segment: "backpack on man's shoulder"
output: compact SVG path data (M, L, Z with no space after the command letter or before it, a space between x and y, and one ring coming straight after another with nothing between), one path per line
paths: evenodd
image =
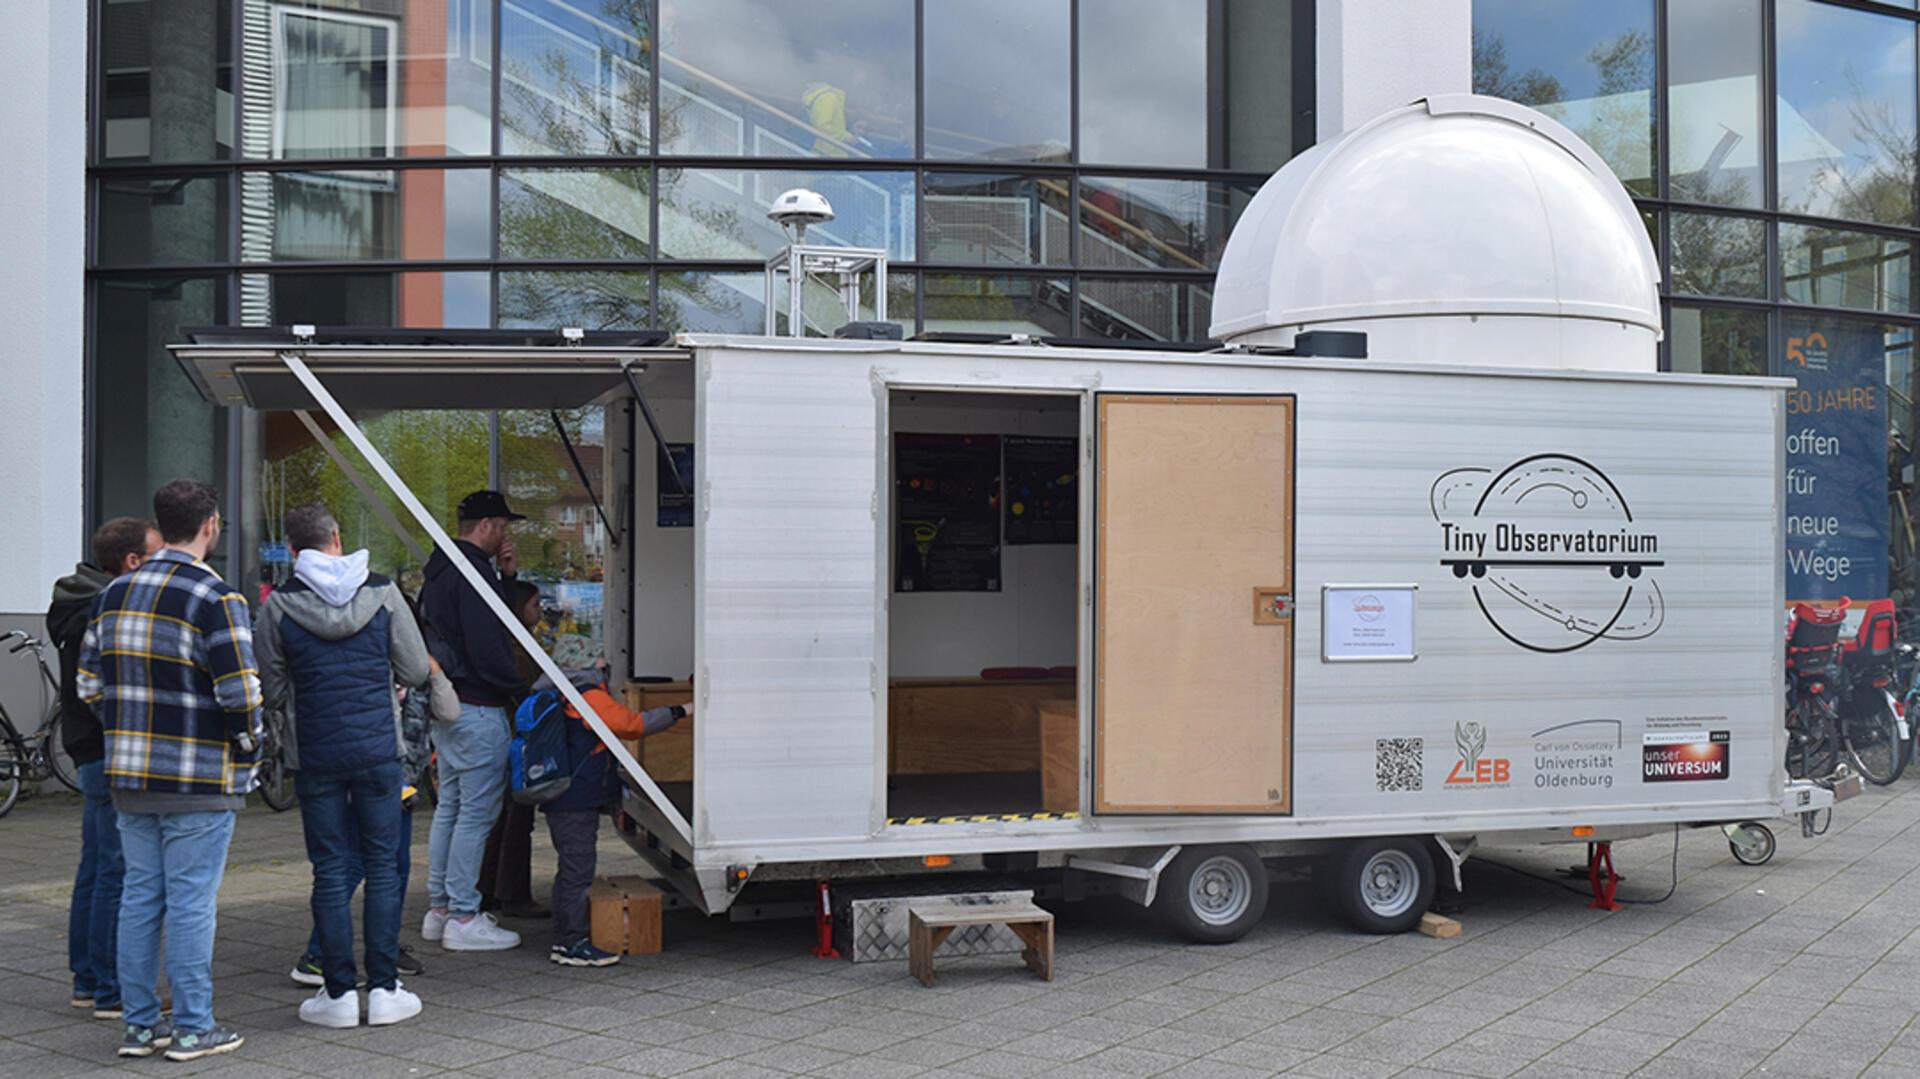
M564 699L556 689L542 689L524 700L515 713L509 755L511 797L517 804L537 805L553 801L565 793L571 785L572 771L567 742L568 717Z

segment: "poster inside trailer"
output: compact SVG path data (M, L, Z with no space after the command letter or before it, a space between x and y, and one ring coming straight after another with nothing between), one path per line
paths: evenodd
M1798 382L1786 397L1787 418L1784 534L1786 550L1788 601L1833 601L1845 597L1861 602L1888 596L1887 407L1885 388L1887 336L1882 324L1849 319L1787 319L1781 372Z

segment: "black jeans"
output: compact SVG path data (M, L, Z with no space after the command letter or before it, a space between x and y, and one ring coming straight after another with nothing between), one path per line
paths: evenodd
M558 865L551 896L553 945L567 948L589 936L589 917L587 891L595 876L597 855L597 834L601 813L596 810L582 811L549 811L545 812L551 841L557 855Z
M515 802L510 795L503 799L501 812L488 836L478 883L483 898L497 904L531 901L531 849L535 807Z

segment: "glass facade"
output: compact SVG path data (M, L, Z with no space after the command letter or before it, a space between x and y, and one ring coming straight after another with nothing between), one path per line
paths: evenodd
M1789 599L1892 598L1903 609L1920 602L1920 568L1915 562L1916 388L1912 352L1920 298L1915 292L1912 246L1920 237L1915 201L1920 22L1912 5L1784 0L1473 0L1473 52L1475 89L1531 103L1562 120L1595 146L1647 215L1664 268L1668 323L1662 363L1675 372L1792 377L1799 386L1788 398L1789 456L1786 484Z
M1215 265L1235 218L1267 175L1312 141L1312 71L1312 5L1252 0L381 0L88 0L94 12L89 303L93 519L145 511L153 487L179 474L211 478L235 495L237 571L285 575L271 557L278 513L306 497L351 505L345 479L291 417L223 413L202 405L164 348L192 326L312 324L331 327L660 329L759 333L765 325L761 265L785 240L764 214L781 191L806 186L827 195L838 215L809 239L889 253L888 316L909 331L960 330L1185 340L1205 337ZM558 585L595 579L603 531L546 414L434 414L369 416L375 441L432 506L492 480L533 508L521 559L549 584L552 610L591 601ZM392 573L406 570L405 542L364 512L342 525ZM597 489L603 434L595 418L562 417ZM816 334L831 305L809 297L804 318Z

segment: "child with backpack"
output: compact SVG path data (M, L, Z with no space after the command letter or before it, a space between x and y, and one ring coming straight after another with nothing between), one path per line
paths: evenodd
M559 965L600 967L617 963L620 956L595 947L590 940L587 892L597 869L597 838L600 816L617 807L622 786L613 756L578 711L568 704L550 680L543 677L515 715L515 737L509 754L513 798L537 806L545 815L558 862L551 898L553 932L550 960ZM636 739L663 731L692 713L692 703L634 712L617 701L607 689L604 663L592 670L567 671L569 680L617 738Z

